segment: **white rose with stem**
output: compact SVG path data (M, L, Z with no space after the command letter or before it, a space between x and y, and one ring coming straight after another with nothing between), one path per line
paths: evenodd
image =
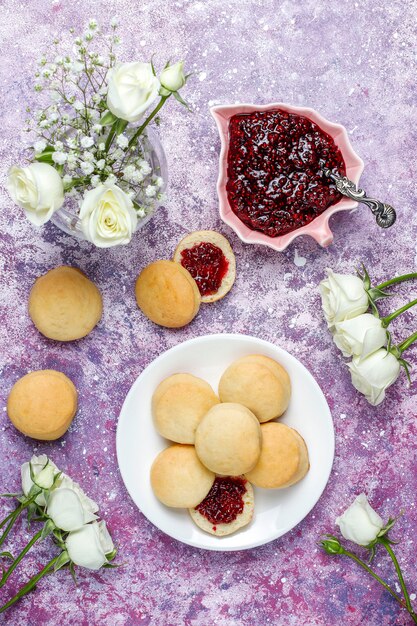
M12 497L17 497L19 504L15 509L0 522L0 529L5 528L0 537L0 547L3 545L6 539L20 515L24 510L29 509L29 520L31 516L31 509L37 505L45 505L45 495L55 484L60 475L58 468L50 461L46 455L33 456L30 462L22 465L21 469L23 496L18 496L15 494L2 494L3 496Z
M137 215L132 201L126 193L117 185L110 183L104 183L86 192L81 206L79 215L83 232L87 240L102 248L110 247L116 245L123 245L129 243L135 230L137 222Z
M46 507L37 503L38 521L44 520L44 525L32 538L15 559L7 552L2 552L0 556L11 559L12 563L8 569L4 569L0 578L0 587L4 586L10 576L35 543L53 533L55 542L61 549L61 553L54 557L13 596L10 600L0 607L1 614L33 589L41 578L52 571L56 571L68 563L73 576L75 564L97 570L102 566L115 567L109 563L117 554L104 522L95 522L98 506L90 499L70 477L61 473L55 465L44 455L32 457L31 463L22 465L22 485L25 491L29 493L29 497L23 496L18 498L21 502L20 509L24 506L34 503L40 492L45 496ZM69 533L58 529L55 521L65 527L71 526L79 528ZM10 517L9 515L0 525L2 528ZM78 526L81 517L86 524ZM48 508L52 515L54 519L48 518ZM66 540L71 554L67 551ZM29 466L30 473L29 478L27 472ZM16 494L4 494L16 497ZM0 538L4 541L4 535Z
M399 375L401 366L405 368L408 378L409 376L407 363L401 356L409 346L417 340L417 331L397 346L390 346L386 349L380 349L363 359L359 357L354 357L351 363L347 364L350 371L353 386L366 397L367 401L373 406L377 406L384 400L386 389L395 382Z
M85 525L76 531L70 532L65 541L65 546L70 559L75 565L82 566L96 571L109 562L114 552L114 544L108 532L104 521L100 521Z
M335 323L333 335L333 339L338 348L342 351L344 357L355 356L360 361L375 352L386 344L388 336L387 328L392 321L417 303L417 299L405 305L388 316L381 318L371 314L365 313L344 321Z
M38 226L45 224L51 217L53 213L61 207L64 201L64 191L61 177L55 168L51 165L41 162L35 162L24 168L16 166L12 166L9 171L6 186L8 191L14 202L24 210L28 219L34 224Z
M356 563L382 585L401 606L406 608L414 622L417 624L417 615L413 609L409 593L399 564L392 547L393 541L388 537L388 533L395 524L396 519L391 517L385 526L382 519L376 511L370 506L366 496L362 493L356 498L354 502L336 522L340 527L342 535L346 539L369 549L371 561L378 545L384 546L393 562L404 597L404 601L370 566L354 553L346 549L337 537L330 534L325 534L319 543L329 556L343 555L348 557Z
M326 269L328 277L320 283L319 288L322 300L322 308L329 328L333 329L336 323L353 318L366 312L370 306L376 311L375 301L389 296L385 289L390 286L412 279L417 278L417 273L411 273L396 277L386 281L372 288L369 276L365 268L363 266L363 274L358 276L337 274L330 269Z

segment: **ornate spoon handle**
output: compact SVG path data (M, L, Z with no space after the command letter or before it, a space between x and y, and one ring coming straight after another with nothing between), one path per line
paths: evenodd
M358 187L350 180L346 177L340 177L332 173L330 169L326 168L323 168L323 173L334 181L337 189L341 194L361 203L366 204L374 215L377 223L381 228L389 228L396 222L396 213L393 207L387 204L375 199L367 197L366 192Z

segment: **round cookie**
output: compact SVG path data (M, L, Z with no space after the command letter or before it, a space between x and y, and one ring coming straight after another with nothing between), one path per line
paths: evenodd
M221 475L237 476L247 472L254 467L260 457L262 438L259 422L250 410L238 403L222 403L211 408L203 418L196 430L195 445L196 452L202 463L212 471Z
M276 489L289 487L303 478L309 469L309 460L307 447L303 439L297 431L282 423L273 422L261 425L263 441L261 454L257 465L250 471L245 473L245 477L256 486L268 489Z
M192 508L196 506L206 497L212 486L215 478L214 474L201 464L192 445L173 445L163 450L156 458L151 467L151 485L155 495L165 506L180 508Z
M271 359L257 355L252 355L239 359L232 363L223 374L219 383L219 395L221 402L239 402L251 410L261 423L274 419L282 415L288 406L291 393L291 388L288 375L282 366Z
M137 279L135 288L136 298L138 306L147 317L155 323L168 328L177 328L182 327L192 321L198 312L200 305L201 297L196 283L189 272L179 264L169 260L160 260L152 263L143 269Z
M218 516L208 518L200 512L199 508L211 495L217 481L222 479L217 478L209 493L200 505L196 508L188 509L192 519L203 531L216 536L225 536L233 533L250 523L254 513L254 494L252 486L246 479L243 481L246 491L242 494L243 506L243 510L238 514L234 520L224 523L218 521Z
M32 438L42 440L54 440L60 438L69 428L77 409L77 391L71 380L61 372L53 370L38 370L27 374L18 380L11 389L7 403L7 410L10 420L19 431Z
M34 282L29 298L29 314L37 329L46 337L59 341L69 341L79 339L89 334L101 318L102 312L102 298L99 290L81 271L75 268L65 266L61 266L49 271Z
M184 267L188 267L183 258L183 252L201 244L211 244L221 250L227 262L227 269L222 277L220 285L217 291L208 293L201 296L201 302L206 303L210 303L218 300L224 297L230 290L234 283L236 275L236 262L234 253L227 239L218 232L209 230L191 232L182 239L175 250L173 260ZM191 266L188 266L193 276L196 276L196 271L198 271L198 267L193 269ZM197 284L199 283L199 279L197 279ZM200 276L204 275L204 271Z
M196 428L203 417L212 406L219 403L218 398L209 384L205 381L190 374L174 374L160 383L154 393L152 400L152 410L155 428L164 437L174 442L186 444L194 444Z

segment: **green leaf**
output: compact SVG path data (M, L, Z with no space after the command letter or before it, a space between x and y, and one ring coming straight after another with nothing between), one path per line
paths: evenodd
M0 552L0 558L7 558L13 561L15 560L13 556L10 552L6 551L2 552Z
M156 73L153 61L154 53L151 57L151 58L150 62L152 71L154 76L156 76Z
M192 111L186 101L182 98L178 92L172 92L176 100L182 104L189 112L193 112Z
M75 585L77 585L77 581L75 571L74 563L71 560L69 567L73 580Z
M45 539L48 535L52 533L55 528L55 526L54 522L50 519L48 519L43 528L41 536L41 540Z
M54 565L54 572L58 571L61 568L71 561L67 551L63 551L59 556L57 560Z
M128 121L120 119L117 121L116 128L116 134L119 135L124 131L128 124Z
M104 115L99 121L100 126L105 126L112 125L118 118L109 111L107 111Z
M14 493L16 494L8 493L3 493L5 494L0 494L0 497L13 498L17 498L22 497L22 494Z

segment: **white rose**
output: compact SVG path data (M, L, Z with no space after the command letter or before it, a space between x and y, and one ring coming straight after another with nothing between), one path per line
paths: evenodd
M335 323L333 339L336 345L342 352L344 357L357 356L361 360L365 358L386 344L387 337L387 333L380 319L371 314L366 313L344 321Z
M64 201L64 195L63 184L60 176L55 168L48 164L35 162L24 168L13 166L9 169L7 182L6 186L9 193L14 202L25 210L26 215L31 222L38 226L47 222L51 217L53 213L61 207Z
M153 73L151 63L135 62L131 62L117 65L109 71L107 76L108 82L107 105L110 111L117 117L130 122L133 122L138 120L158 95L160 84L158 79Z
M102 248L129 243L137 225L137 216L132 201L124 191L111 182L106 182L87 192L84 196L79 216L84 234L89 241Z
M114 549L113 542L108 532L104 521L90 523L69 534L65 543L68 554L71 560L74 564L94 570L99 569L108 562L106 555L110 554Z
M322 302L322 307L329 327L331 327L337 322L352 318L365 312L369 306L369 300L362 281L358 276L335 274L331 269L327 269L328 278L322 281L319 286Z
M30 470L30 464L31 464L34 477L37 485L43 488L50 488L54 482L55 476L59 473L59 469L57 467L45 454L38 456L33 456L30 462L23 463L21 467L21 471L22 489L25 496L29 495L30 491L34 484L31 477ZM45 496L41 492L34 502L41 506L46 506Z
M352 361L348 366L350 370L353 385L359 391L364 394L369 403L375 406L379 405L385 398L385 391L390 385L394 383L398 376L400 371L400 364L397 358L390 352L385 349L380 349L361 361L360 357L354 357Z
M363 546L367 546L376 539L378 535L384 526L383 521L379 515L372 508L369 504L364 492L358 496L350 507L346 510L344 514L336 519L336 523L339 527L344 538L357 544Z
M58 488L55 489L50 493L47 504L47 514L52 520L57 527L65 531L71 531L79 529L86 524L98 518L95 514L98 510L98 505L85 494L78 484L73 481L67 476L63 475Z
M184 62L180 61L171 66L166 67L161 73L159 79L162 87L166 89L169 92L176 92L184 86L186 82L186 78L183 70Z

